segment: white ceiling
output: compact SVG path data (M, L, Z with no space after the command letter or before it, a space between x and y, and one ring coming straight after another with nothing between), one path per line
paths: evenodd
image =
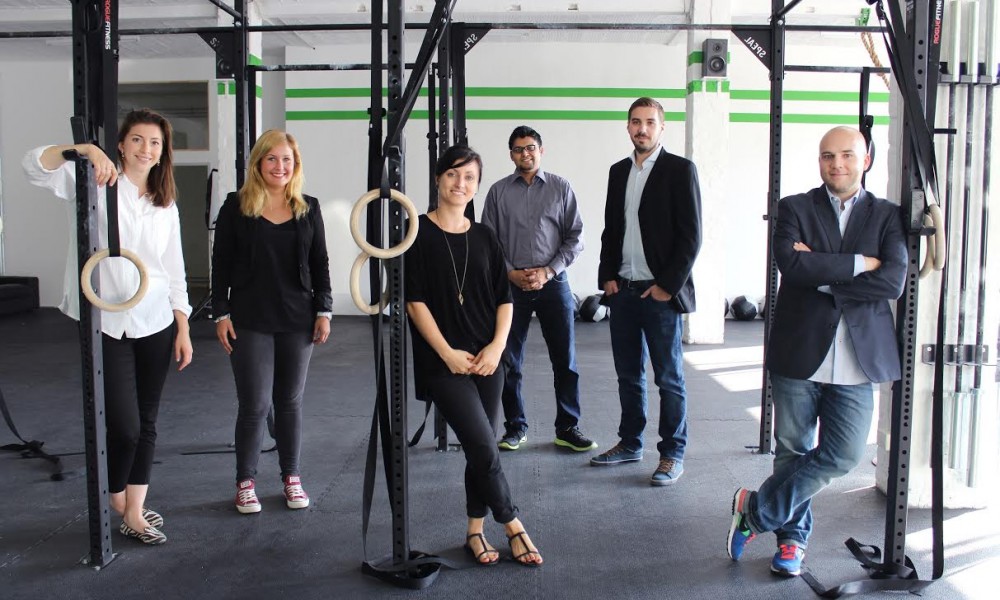
M693 0L457 0L454 20L463 22L516 23L553 23L674 24L691 22L688 16ZM119 26L120 30L231 25L233 19L207 0L119 0ZM341 24L368 24L371 17L372 0L250 0L265 25ZM71 14L69 0L0 0L0 32L64 32L69 30ZM594 31L569 30L521 31L494 31L489 39L518 41L526 39L543 42L560 41L592 43L639 42L669 43L679 32L645 32L623 29ZM191 35L145 35L140 37L125 35L120 43L122 57L170 57L211 56L208 46ZM853 25L862 8L867 6L866 0L803 0L789 15L786 22L792 24ZM0 39L0 60L29 60L69 58L69 38L50 37L41 39ZM368 38L367 31L355 32L336 32L265 33L262 37L265 51L287 46L320 46L344 43L364 43ZM772 0L719 0L731 6L733 23L763 24L768 22ZM427 22L434 7L434 0L404 0L407 22ZM713 0L697 0L701 4Z

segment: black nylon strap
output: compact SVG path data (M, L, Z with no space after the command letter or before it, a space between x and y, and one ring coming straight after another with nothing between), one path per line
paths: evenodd
M42 449L45 442L36 440L26 441L18 431L11 416L4 394L0 388L0 412L9 429L22 444L10 444L0 447L3 450L21 453L23 458L40 458L50 463L52 472L50 478L57 481L64 479L67 474L63 469L61 458L46 452Z
M939 194L936 169L936 159L931 128L927 121L921 101L916 91L917 83L912 65L905 61L900 61L899 57L913 56L906 35L897 35L885 13L882 0L874 4L882 29L882 34L893 74L902 93L905 109L909 116L907 131L917 158L916 162L921 182L927 195L927 203L939 204ZM903 19L898 3L891 1L889 5L892 22L898 24L901 32Z
M907 591L913 593L917 593L930 585L932 581L903 579L870 579L853 581L830 588L826 588L805 568L801 574L802 579L807 582L817 595L823 598L839 598L845 595L861 594L882 591Z
M933 580L920 580L912 561L907 557L904 565L881 563L882 554L879 548L858 543L853 537L844 542L851 553L869 573L870 579L852 581L829 588L822 585L807 569L803 569L801 576L818 596L825 598L839 598L846 595L884 591L906 591L917 594L931 584Z
M871 67L863 67L860 80L859 101L859 128L866 142L866 148L870 161L867 167L862 174L861 185L865 186L866 175L874 165L875 162L876 150L872 135L872 131L874 123L874 118L868 111L869 107Z
M413 447L418 444L423 434L431 408L431 401L427 400L425 402L425 413L421 424L415 432L408 444L408 447Z
M209 173L207 181L206 193L205 210L204 216L206 228L210 231L215 229L214 224L211 220L211 212L213 197L213 182L214 174L218 172L218 168L212 168Z

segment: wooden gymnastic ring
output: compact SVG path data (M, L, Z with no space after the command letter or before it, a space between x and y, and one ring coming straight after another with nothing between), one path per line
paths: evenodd
M362 312L369 315L376 315L381 313L388 304L389 300L389 295L387 290L383 292L378 304L368 305L361 294L360 287L360 276L362 265L371 257L367 252L362 251L355 260L351 269L349 283L350 295L356 307ZM385 271L385 267L382 263L383 274Z
M919 278L924 278L933 271L940 271L944 268L947 250L943 215L939 206L931 203L924 214L923 225L934 228L935 232L925 240L926 246L925 257L919 272Z
M139 273L139 287L135 294L128 300L122 303L115 304L107 302L98 297L93 288L91 281L92 274L97 265L102 260L111 256L109 249L103 249L91 255L82 268L80 281L82 293L90 303L101 310L109 312L123 312L136 306L143 298L148 288L148 276L145 265L135 253L126 249L120 249L120 255L134 264Z
M381 259L393 258L402 254L411 246L416 237L418 229L418 214L415 206L409 198L397 189L390 190L390 197L401 204L407 212L409 217L408 229L404 238L398 245L385 249L376 247L368 243L360 229L360 223L361 215L368 203L381 197L380 189L374 189L361 196L353 207L350 219L350 232L357 245L370 256Z

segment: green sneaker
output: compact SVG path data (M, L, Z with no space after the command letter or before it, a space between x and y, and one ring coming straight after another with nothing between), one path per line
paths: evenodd
M509 451L513 451L518 449L522 443L526 442L526 432L517 430L506 432L498 444L499 448Z
M567 448L577 452L582 452L598 448L597 443L586 437L581 433L578 427L575 426L570 428L556 433L555 445Z

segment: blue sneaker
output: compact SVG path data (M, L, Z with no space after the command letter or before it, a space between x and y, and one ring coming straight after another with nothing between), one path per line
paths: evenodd
M792 577L799 576L801 572L801 567L805 554L805 550L794 544L780 544L772 560L770 570L776 575L786 577Z
M661 458L658 465L651 478L650 484L654 486L667 486L676 483L684 472L683 463L675 459Z
M738 561L742 555L747 544L757 536L747 525L743 513L744 503L751 492L745 488L739 488L734 495L732 503L732 519L727 541L727 550L728 554L732 560Z
M642 450L636 451L629 450L621 445L617 444L607 451L591 458L590 463L593 466L606 466L642 460Z

